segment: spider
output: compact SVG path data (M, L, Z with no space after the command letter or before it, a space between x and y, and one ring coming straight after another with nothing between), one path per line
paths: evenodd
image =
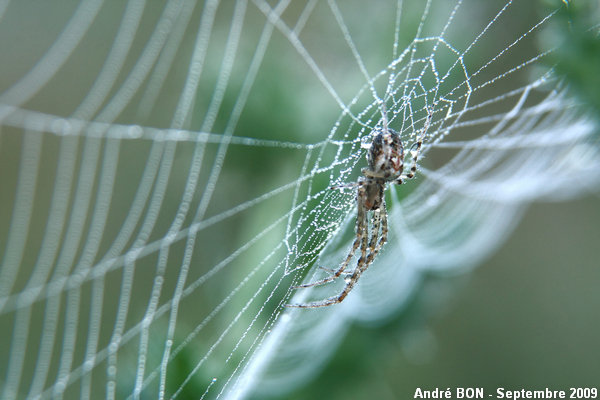
M334 189L344 187L357 187L357 206L356 237L349 253L340 267L336 270L323 269L329 271L332 275L320 280L291 287L294 289L308 288L325 284L331 282L344 275L346 284L339 294L319 301L297 304L287 304L286 307L305 308L315 308L328 306L342 302L354 287L362 274L371 264L382 247L387 241L388 226L384 192L388 183L402 184L415 176L419 154L422 146L423 139L429 128L432 117L432 111L428 108L428 115L415 143L410 147L409 152L413 158L408 174L403 174L405 157L404 148L399 133L388 127L385 111L383 113L383 129L376 129L367 156L368 167L361 169L362 174L355 183L330 188ZM359 246L361 254L356 267L352 272L344 272ZM370 238L368 231L369 225L368 214L372 210L372 216Z

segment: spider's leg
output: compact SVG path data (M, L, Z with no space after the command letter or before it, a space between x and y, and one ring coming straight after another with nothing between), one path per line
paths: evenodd
M403 184L405 180L410 179L414 177L416 172L418 159L422 146L423 140L430 126L433 113L429 108L428 111L428 115L424 125L419 134L416 142L411 145L407 154L411 154L412 160L411 166L408 174L404 174L399 177L394 182L398 184Z
M342 294L349 292L363 272L367 270L380 250L387 240L387 234L388 230L387 221L387 213L385 205L385 200L382 203L382 208L378 209L374 211L373 224L370 241L369 242L369 253L365 261L357 266L357 270L348 283ZM381 228L381 237L379 237L379 232ZM345 297L345 294L342 299Z
M347 282L341 293L323 300L306 303L296 304L286 304L285 307L298 308L316 308L328 306L342 302L352 289L358 280L361 274L364 269L363 266L366 260L367 247L369 239L367 235L363 235L360 239L361 249L362 255L358 262L357 266L351 276L347 281Z
M323 279L313 282L293 286L292 289L307 288L322 285L335 280L341 276L348 265L361 242L361 238L365 237L366 225L366 211L364 205L364 200L366 193L365 187L361 185L358 190L357 201L357 212L356 233L356 237L352 247L346 258L339 268L335 272L331 269L332 275Z
M349 188L363 185L363 184L360 180L359 182L345 183L345 184L330 186L329 189L332 190L347 188Z
M321 266L319 266L319 269L323 270L330 273L331 274L335 274L336 272L336 270L329 268ZM344 272L339 275L341 276L347 276L352 274L352 272Z
M353 274L348 280L346 285L340 294L321 301L306 304L305 306L312 308L328 306L334 304L342 302L352 289L362 274L372 263L375 257L387 240L388 229L387 220L387 212L384 200L381 208L374 211L373 225L371 235L369 242L369 254L365 260L366 251L367 237L363 238L361 249L363 255L359 261L357 266ZM379 232L381 226L381 236L377 242Z
M361 242L361 256L358 261L357 265L352 275L347 279L346 284L341 293L334 297L329 299L333 299L331 304L338 303L342 302L345 299L356 283L365 269L365 265L367 260L367 247L369 240L368 235L363 235Z
M342 301L340 300L339 299L340 295L336 295L334 296L323 300L306 303L296 304L286 304L285 307L292 308L315 308L324 307L339 303Z
M375 255L374 253L378 241L377 240L379 236L379 232L381 227L381 210L380 208L373 211L373 220L371 230L371 235L368 248L369 252L365 265L368 266L373 260Z
M348 278L345 286L341 293L323 300L313 302L297 304L286 304L285 307L300 308L315 308L328 306L342 302L351 290L360 276L362 266L366 259L367 248L369 237L365 234L368 226L367 217L367 212L365 208L364 200L366 195L366 191L363 186L359 186L358 199L357 223L356 227L357 235L354 243L353 248L345 261L336 273L338 277L343 273L344 269L351 259L359 243L361 248L361 257L359 258L357 266L350 277ZM302 287L309 287L307 286L299 286Z
M386 205L384 200L382 203L383 210L382 215L382 221L381 236L378 244L375 251L375 255L379 252L383 245L387 242L388 232L388 214Z
M368 257L364 266L363 267L363 272L370 266L381 249L383 245L387 242L388 227L387 222L387 212L386 208L385 201L383 201L380 209L375 211L374 218L371 241L369 246L370 250ZM379 232L381 226L381 235L379 238ZM377 225L377 228L374 226ZM379 240L377 241L378 236Z

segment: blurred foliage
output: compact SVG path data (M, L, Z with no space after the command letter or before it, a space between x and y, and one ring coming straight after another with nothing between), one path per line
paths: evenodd
M557 73L564 76L575 92L585 104L592 108L595 115L600 115L600 38L598 21L593 20L598 17L600 9L600 3L592 1L573 1L562 4L557 15L556 23L557 37L561 40L556 51L552 54L551 59Z

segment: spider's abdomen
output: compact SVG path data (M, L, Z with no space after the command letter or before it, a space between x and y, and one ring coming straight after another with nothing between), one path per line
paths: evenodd
M389 128L385 131L381 131L375 135L368 154L368 169L375 175L380 176L386 180L391 180L401 175L403 168L403 161L404 155L402 142L398 133Z

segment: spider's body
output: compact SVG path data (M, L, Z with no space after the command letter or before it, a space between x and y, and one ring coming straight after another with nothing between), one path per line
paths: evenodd
M378 176L380 175L387 180L390 180L392 177L401 175L403 165L404 151L402 142L398 133L389 128L386 130L377 132L374 137L367 155L368 167L369 171Z
M374 210L380 208L383 200L383 195L386 183L394 180L402 174L403 168L404 151L402 142L398 133L391 129L377 132L373 140L367 155L368 167L362 170L363 176L359 180L365 188L366 197L364 202L366 210Z
M357 208L356 237L351 250L342 264L336 271L330 271L331 275L321 280L296 286L294 289L311 287L320 285L333 281L343 275L347 275L346 284L342 292L332 297L320 301L298 304L288 304L287 307L308 308L323 307L342 302L353 288L363 272L371 265L375 257L387 240L388 227L384 193L387 183L392 182L400 185L406 180L414 177L416 171L418 158L424 137L430 125L432 114L430 110L424 125L415 142L410 149L412 163L408 174L403 174L405 157L403 144L399 134L395 131L387 127L387 120L384 115L383 128L374 132L373 139L367 154L368 167L362 169L362 175L356 183L342 186L357 186ZM352 272L344 272L359 246L361 254L356 267ZM369 235L368 211L372 213L371 231Z

